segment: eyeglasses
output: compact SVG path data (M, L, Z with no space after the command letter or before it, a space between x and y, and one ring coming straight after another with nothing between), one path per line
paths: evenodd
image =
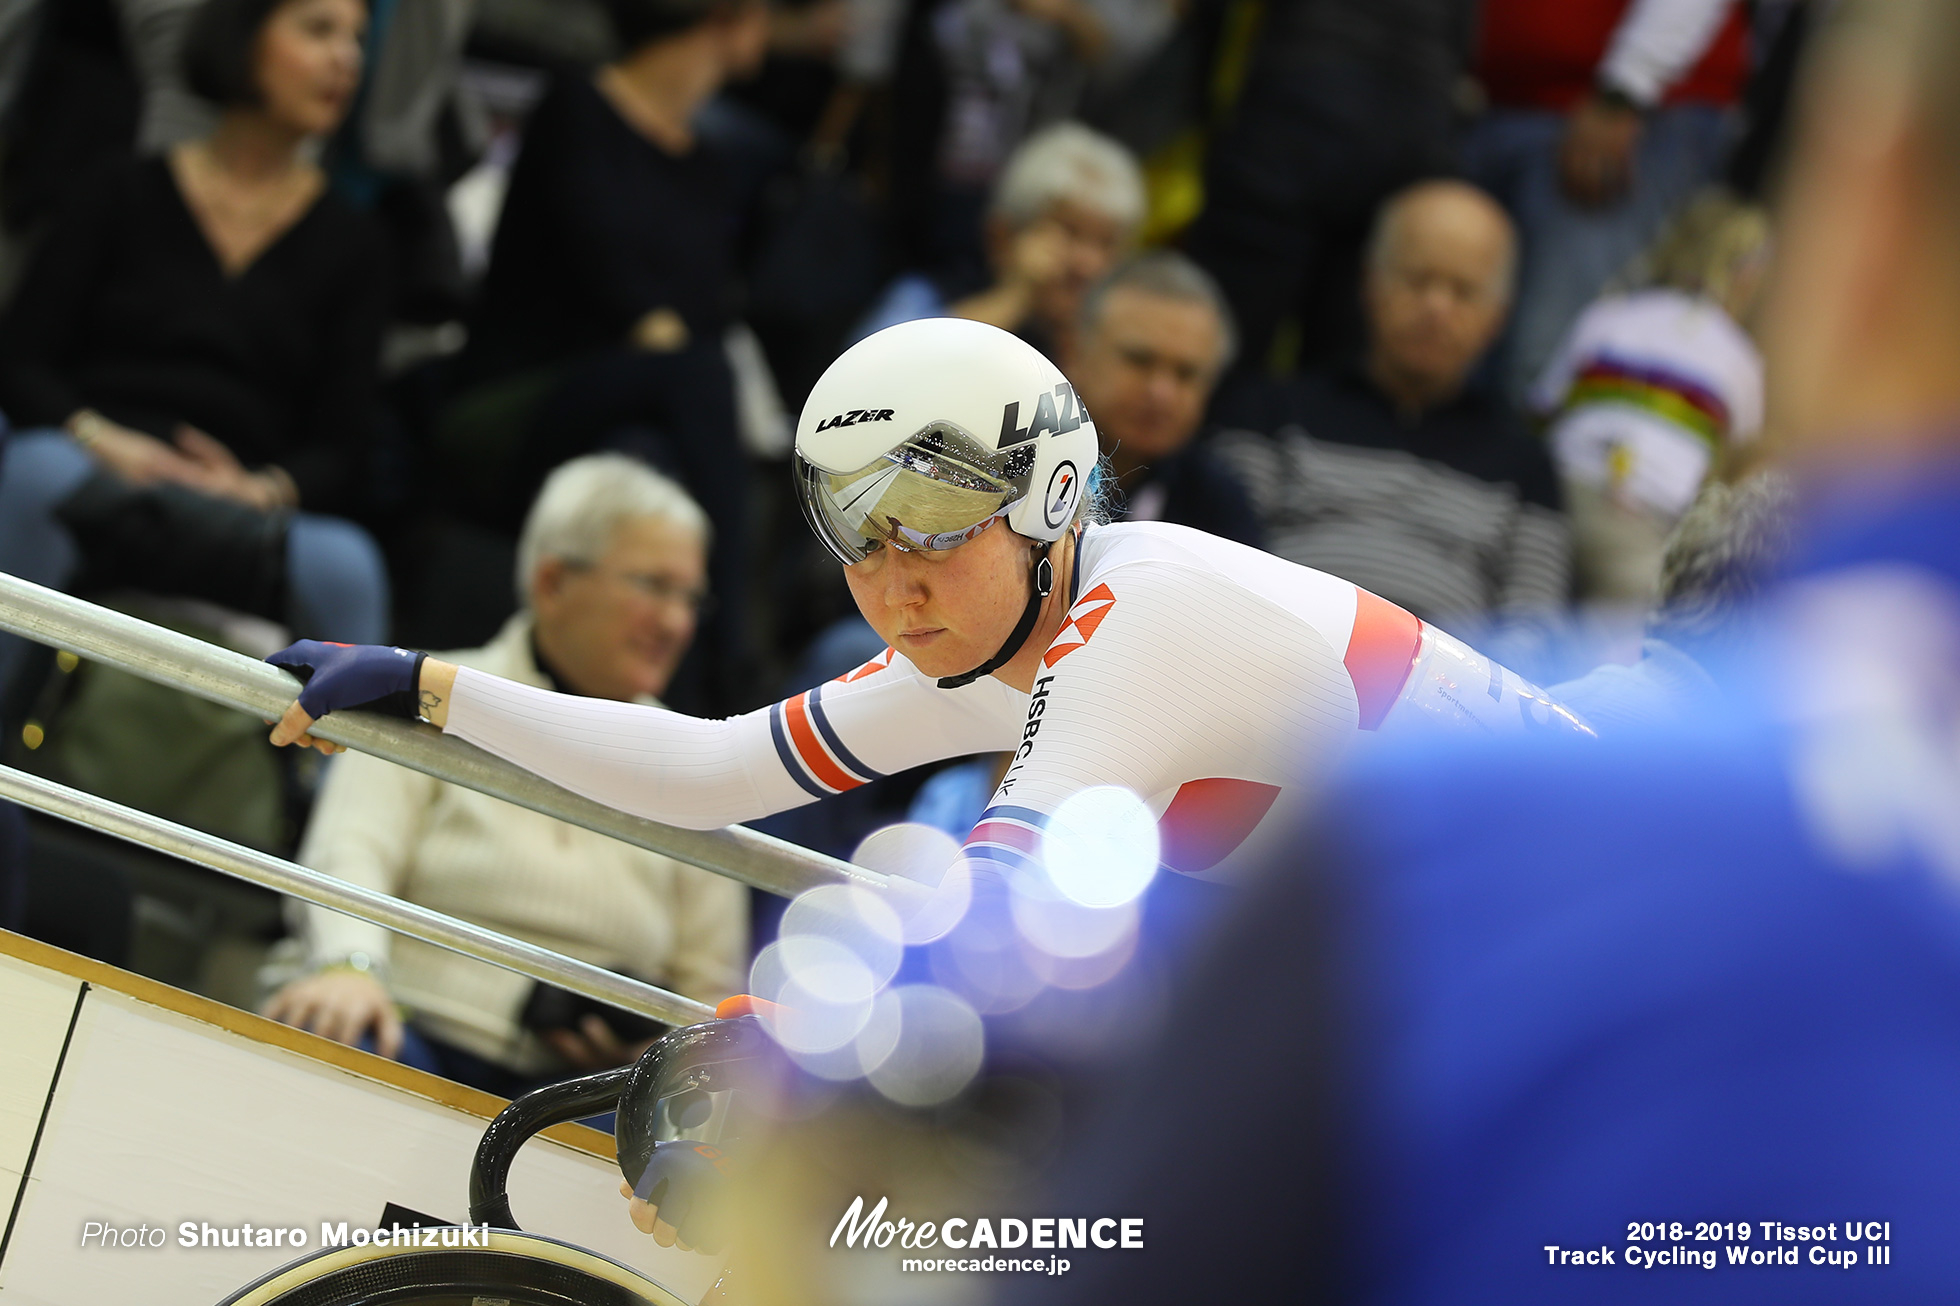
M578 570L596 572L626 587L642 598L665 605L681 607L697 618L713 611L713 596L705 587L684 585L667 576L658 573L612 570L585 563L566 562L567 567Z

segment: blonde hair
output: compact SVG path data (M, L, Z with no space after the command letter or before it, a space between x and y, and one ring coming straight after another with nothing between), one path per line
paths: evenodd
M1770 249L1771 231L1768 213L1760 206L1744 202L1727 191L1717 189L1702 193L1668 224L1646 254L1645 282L1705 296L1725 306L1738 318L1746 315L1747 305L1734 302L1745 285L1761 282L1757 274Z

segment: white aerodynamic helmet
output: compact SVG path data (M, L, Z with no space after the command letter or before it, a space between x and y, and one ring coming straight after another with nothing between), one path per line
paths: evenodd
M1098 442L1093 424L1061 371L1037 350L1006 330L964 319L931 318L891 326L858 342L834 361L817 383L802 411L795 442L796 484L804 512L826 547L848 565L862 560L884 543L906 550L947 550L962 544L1004 516L1010 529L1037 542L1058 541L1069 528L1098 459Z

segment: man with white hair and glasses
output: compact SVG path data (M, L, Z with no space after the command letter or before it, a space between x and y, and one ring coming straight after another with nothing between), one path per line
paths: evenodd
M305 865L599 965L631 972L711 1003L740 988L748 938L745 890L730 880L374 758L354 754L334 762L299 853ZM602 453L566 462L545 481L521 535L516 580L522 608L488 645L445 657L505 683L621 704L654 705L692 639L705 592L707 518L677 484L626 456ZM567 1071L616 1064L650 1032L528 979L323 908L300 907L306 974L279 989L267 1014L352 1045L371 1039L376 1051L505 1096Z

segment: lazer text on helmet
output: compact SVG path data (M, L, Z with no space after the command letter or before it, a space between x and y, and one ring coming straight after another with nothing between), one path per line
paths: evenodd
M997 444L1003 448L1033 440L1045 433L1063 434L1078 430L1087 418L1071 385L1065 382L1056 385L1052 393L1043 390L1035 402L1033 415L1025 429L1018 426L1022 404L1018 400L1004 405L1001 431Z
M820 432L835 427L851 426L861 422L892 421L895 410L887 408L851 410L847 413L835 415L824 420L815 429Z

